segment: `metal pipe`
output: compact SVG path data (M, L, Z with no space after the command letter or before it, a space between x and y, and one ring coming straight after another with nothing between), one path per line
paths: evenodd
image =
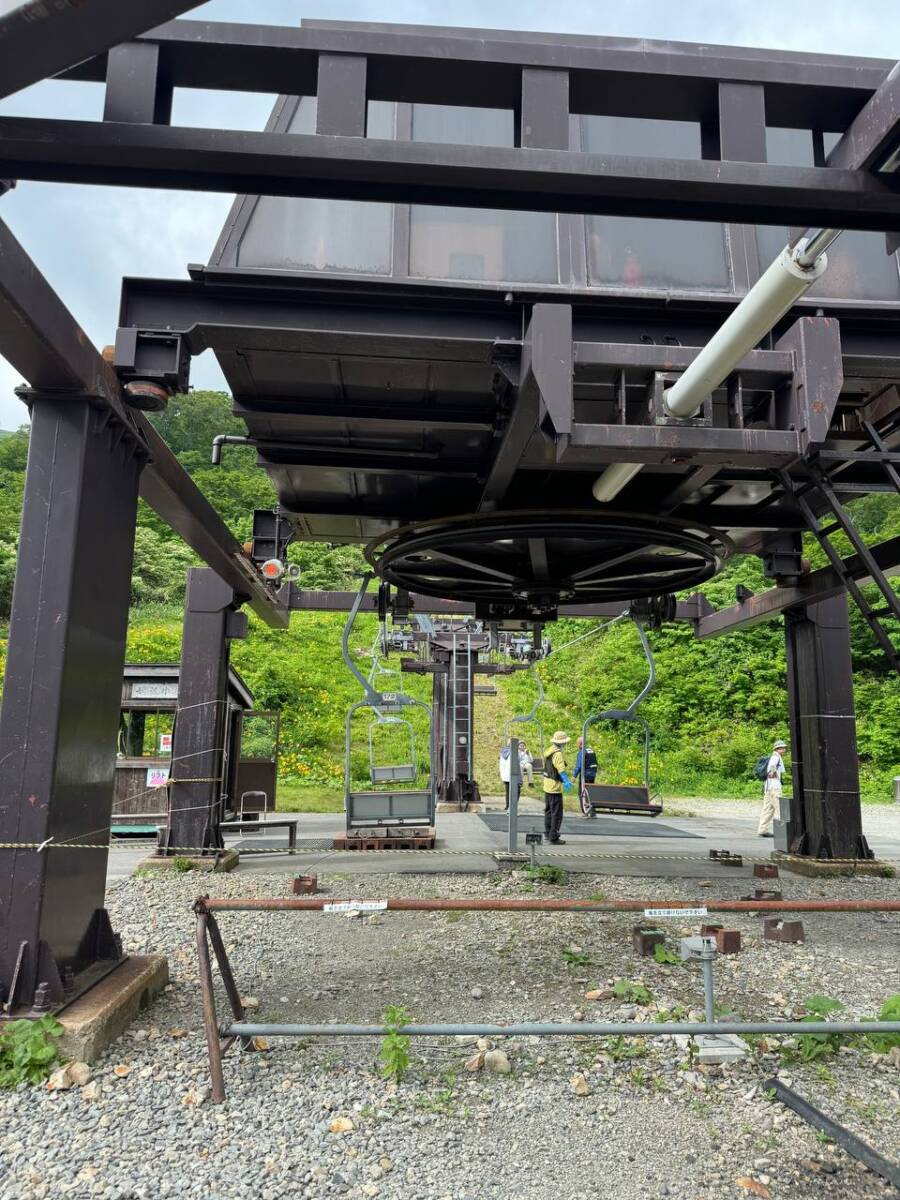
M225 445L254 445L255 443L253 439L247 436L241 435L236 435L218 434L213 439L211 453L211 465L220 465L222 448Z
M601 475L597 477L592 486L592 492L594 499L601 503L607 503L614 500L623 489L642 469L642 463L614 463L607 467Z
M407 1036L468 1036L491 1037L528 1036L661 1036L717 1034L823 1034L900 1033L900 1022L808 1022L804 1021L716 1022L629 1022L523 1022L506 1024L466 1023L411 1024L398 1028L381 1025L265 1023L233 1023L221 1029L224 1036L248 1037L306 1037L329 1036L354 1037L383 1037L392 1031Z
M481 899L446 898L389 898L384 901L387 911L496 911L595 912L599 913L642 912L647 908L685 909L692 910L701 905L707 912L790 912L799 913L831 912L835 913L900 912L900 900L807 900L751 901L705 899L698 901L647 899L606 900L497 898ZM195 904L196 912L243 911L319 911L334 902L332 898L320 896L278 898L220 898L200 897Z
M521 779L521 770L519 760L519 738L512 737L509 744L510 758L509 802L508 811L508 853L513 856L518 850L518 807Z
M211 1097L214 1103L223 1102L225 1095L222 1056L223 1052L219 1037L215 1004L214 988L207 935L209 918L207 913L200 911L197 913L196 938L204 1027L208 1048L211 1084Z
M704 989L704 1009L706 1023L715 1024L713 968L713 954L701 958Z
M684 419L694 416L705 400L727 377L740 359L752 349L768 334L791 307L821 276L827 267L827 259L823 253L808 266L801 265L790 247L785 247L675 383L663 393L663 408L671 416Z
M869 1169L900 1189L900 1168L886 1159L850 1131L816 1108L807 1100L785 1085L776 1077L763 1084L764 1093L774 1093L774 1098L794 1111L809 1124L829 1137Z
M807 230L806 234L796 243L793 249L794 261L803 268L811 268L837 238L843 230L831 228L818 228L813 230Z

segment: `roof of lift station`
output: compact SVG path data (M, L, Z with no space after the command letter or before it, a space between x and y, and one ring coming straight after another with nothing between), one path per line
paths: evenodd
M488 213L372 203L238 196L207 267L192 266L189 273L214 307L216 295L228 296L232 314L203 328L203 342L213 348L283 508L295 514L300 537L338 542L365 541L401 524L488 509L598 509L590 487L610 458L599 453L563 461L538 421L522 439L521 455L498 504L484 504L484 486L517 403L515 383L524 328L535 300L573 303L574 341L664 347L701 346L716 330L746 286L733 284L733 267L725 263L725 282L679 287L593 286L582 260L580 282L559 282L568 269L557 256L552 278L522 283L495 277L513 238L538 241L549 221L554 257L561 242L553 215ZM767 463L743 461L702 465L671 453L647 464L610 507L626 512L662 513L704 522L747 539L747 530L803 527L797 513L777 498ZM870 364L864 341L864 312L840 300L820 299L797 312L840 314L845 357L842 405L857 407L889 382ZM574 362L575 421L615 423L620 369L579 361L577 347ZM276 102L268 128L285 132L315 132L315 98L281 98ZM761 371L742 380L745 423L763 425L779 380ZM637 364L624 376L628 423L640 425L654 369ZM370 101L368 136L397 136L397 114ZM581 217L561 217L560 222L575 223L582 259L592 251ZM881 300L879 318L900 328L900 314ZM729 400L723 387L714 395L718 424ZM854 465L841 477L849 482L865 478ZM616 237L618 218L603 218ZM854 329L861 331L858 352L851 343ZM432 118L430 140L441 131Z

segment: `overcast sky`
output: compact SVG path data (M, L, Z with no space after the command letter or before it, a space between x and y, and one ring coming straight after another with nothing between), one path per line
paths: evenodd
M709 0L627 0L618 4L573 0L564 5L528 0L460 0L451 5L431 0L212 0L185 16L215 20L297 25L303 17L457 25L679 40L900 58L900 0ZM206 262L229 208L232 196L25 183L0 199L0 213L98 347L114 340L121 278L126 275L184 278L187 262ZM178 90L172 120L180 125L263 128L273 97ZM0 114L99 119L102 111L102 85L45 82L0 102ZM25 411L11 391L22 380L0 357L0 428L14 428L25 419ZM195 361L191 379L198 388L225 384L214 361L207 354Z

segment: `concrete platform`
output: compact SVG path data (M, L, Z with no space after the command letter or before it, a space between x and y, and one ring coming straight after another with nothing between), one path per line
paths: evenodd
M63 1057L91 1063L126 1029L138 1014L149 1006L169 982L168 961L163 955L130 957L60 1013L58 1017L65 1030L58 1043Z
M238 849L228 848L216 857L198 856L169 856L153 855L141 859L137 869L164 872L176 871L175 862L188 861L191 871L226 873L235 869L240 861Z
M754 862L772 863L773 842L756 836L757 804L751 801L730 803L676 800L655 820L616 814L592 821L567 811L562 832L566 846L537 846L536 862L551 862L575 873L718 880L741 878L750 881ZM463 873L483 874L506 869L494 856L509 847L502 798L488 798L486 807L504 820L485 822L478 813L443 812L436 820L436 845L432 851L392 850L363 853L332 851L328 848L345 827L342 813L298 813L296 853L288 855L283 832L273 830L267 836L265 820L251 837L228 839L229 846L243 849L239 872L296 874L303 872L362 874L399 873L430 874ZM900 805L864 809L864 829L875 853L882 862L900 862ZM118 846L109 855L109 878L129 876L152 847ZM525 833L543 830L543 804L535 797L523 797L519 817L519 847L526 852ZM741 854L745 864L740 868L724 866L708 858L711 849ZM665 835L647 836L654 827Z

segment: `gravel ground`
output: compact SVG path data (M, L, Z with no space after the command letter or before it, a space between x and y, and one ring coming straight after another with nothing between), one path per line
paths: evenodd
M112 918L131 952L164 951L170 956L173 984L95 1066L88 1090L21 1089L0 1097L0 1200L38 1200L43 1197L182 1198L382 1197L387 1200L621 1200L828 1197L865 1200L896 1193L765 1095L760 1084L776 1073L895 1161L900 1159L900 1072L896 1063L853 1048L813 1063L788 1062L765 1043L737 1065L701 1069L675 1040L502 1039L510 1074L465 1069L478 1048L451 1039L413 1042L411 1071L398 1087L377 1075L376 1041L279 1042L262 1054L231 1054L226 1060L227 1104L210 1104L189 905L201 888L217 895L286 895L289 877L258 875L202 878L191 876L123 880L109 895ZM703 1006L699 972L635 957L630 946L631 915L415 913L356 918L333 914L232 914L220 920L243 996L255 997L259 1019L379 1021L387 1004L403 1004L417 1020L646 1019L662 1008ZM763 943L759 918L738 917L745 950L715 963L717 998L724 1008L747 1017L788 1017L814 992L838 998L849 1016L873 1015L888 994L899 991L900 915L812 915L804 916L808 942L800 946ZM334 897L553 895L698 899L711 895L695 882L579 876L559 888L515 876L325 876L319 882ZM897 880L868 879L821 881L785 876L787 896L897 897ZM654 996L650 1007L584 999L584 993L620 977L642 982ZM746 880L717 885L716 894L739 896ZM687 929L672 923L670 942Z
M700 797L667 798L663 802L672 816L678 811L691 812L701 818L719 818L758 821L760 808L760 799L717 799ZM870 837L900 838L900 804L862 804L863 831Z

